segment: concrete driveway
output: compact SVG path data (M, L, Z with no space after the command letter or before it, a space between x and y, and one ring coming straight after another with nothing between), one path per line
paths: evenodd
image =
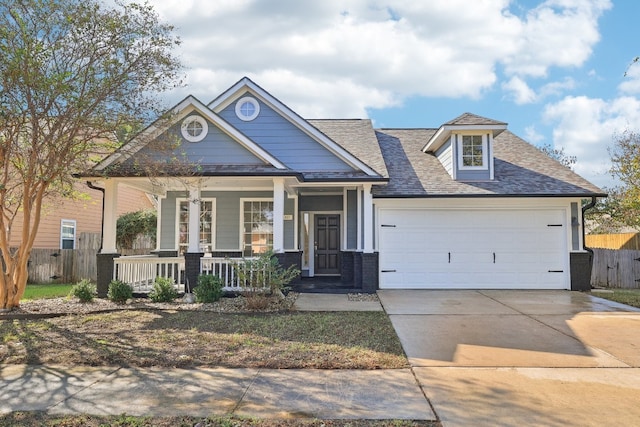
M581 293L565 291L444 291L421 290L380 290L378 295L401 341L417 379L444 426L489 425L517 426L528 425L565 426L640 425L640 310Z

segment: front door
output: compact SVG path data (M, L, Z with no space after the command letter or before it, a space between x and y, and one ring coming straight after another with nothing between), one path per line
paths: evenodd
M314 273L317 275L336 275L340 274L340 214L315 214L315 226L314 231L315 243L314 247L315 257L315 269Z

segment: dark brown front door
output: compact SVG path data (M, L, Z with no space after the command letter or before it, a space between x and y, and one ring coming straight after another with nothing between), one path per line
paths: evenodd
M336 214L327 215L323 214L315 214L315 263L314 274L324 275L335 274L340 274L340 215Z

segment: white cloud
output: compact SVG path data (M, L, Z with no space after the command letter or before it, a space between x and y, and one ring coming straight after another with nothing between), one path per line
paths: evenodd
M576 97L566 97L560 101L546 106L543 116L545 120L555 125L553 133L553 143L555 147L564 147L566 153L577 157L575 171L598 185L610 186L614 183L608 173L610 166L610 157L607 149L612 145L612 138L615 133L631 128L636 123L640 123L640 100L632 97L620 97L610 101L582 96Z
M551 67L570 67L582 64L598 39L597 17L611 5L609 0L549 0L521 17L511 13L509 0L488 0L481 2L462 0L432 0L425 2L410 0L325 0L318 2L235 0L166 0L155 5L162 18L175 25L183 41L179 52L188 70L188 88L176 91L172 98L176 101L189 93L206 100L245 75L253 78L304 116L366 115L365 109L395 106L410 96L479 98L498 82L497 68L502 63L512 79L505 86L520 104L538 99L523 78L530 76L542 76Z
M564 67L581 66L591 54L593 45L598 42L600 38L597 21L601 14L613 6L610 0L547 0L527 13L520 23L522 27L518 39L518 49L503 60L509 73L525 76L544 77L552 66Z
M545 137L536 130L535 125L531 125L527 127L525 127L525 132L524 139L531 143L535 145L543 141L544 141Z
M513 99L515 103L519 105L532 103L535 102L537 97L535 92L530 88L524 80L516 76L514 76L507 82L502 85L503 90L507 91Z
M620 92L626 94L640 94L640 63L636 62L630 66L626 73L624 80L618 87Z

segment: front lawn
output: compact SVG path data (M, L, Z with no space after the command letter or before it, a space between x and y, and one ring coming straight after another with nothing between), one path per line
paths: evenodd
M46 319L0 320L0 364L36 364L155 367L206 367L361 369L405 368L409 366L398 338L386 314L382 312L298 312L276 313L222 313L199 311L160 310L137 310L133 309L106 313L70 315Z
M27 284L24 295L21 301L29 301L39 299L65 297L69 294L73 285L71 284Z
M640 308L640 289L608 289L614 292L610 293L600 292L592 292L591 294L594 296L610 300L617 302L635 307Z

